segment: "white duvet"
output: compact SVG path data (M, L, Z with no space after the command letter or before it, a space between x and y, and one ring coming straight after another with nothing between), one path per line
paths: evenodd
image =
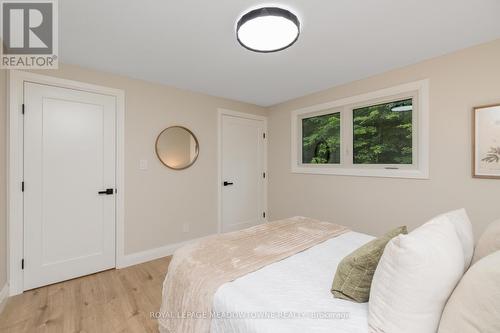
M368 303L360 304L334 298L330 291L336 268L341 259L360 246L373 239L372 236L354 232L348 232L281 261L272 264L229 283L222 285L214 295L213 305L214 317L211 324L211 333L299 333L312 332L347 333L368 332L367 318L368 314Z

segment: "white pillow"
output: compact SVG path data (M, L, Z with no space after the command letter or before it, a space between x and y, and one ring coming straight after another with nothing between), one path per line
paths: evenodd
M448 298L464 273L464 262L466 262L462 243L457 233L455 224L445 215L441 215L416 229L408 235L400 235L390 241L386 247L375 272L371 287L369 306L369 322L370 332L399 333L433 333L437 331L442 312Z
M465 272L469 267L473 258L474 250L474 238L472 225L468 216L465 209L460 209L458 210L452 211L445 214L441 215L442 216L448 217L453 224L455 228L461 242L464 253L465 263Z

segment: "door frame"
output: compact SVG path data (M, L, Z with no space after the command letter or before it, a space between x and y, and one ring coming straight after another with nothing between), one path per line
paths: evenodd
M9 292L10 296L21 294L24 290L24 272L21 267L21 261L24 255L24 220L23 193L20 188L23 177L24 150L23 145L24 140L22 107L24 96L24 83L28 82L112 96L116 98L116 186L115 207L116 211L115 224L115 264L118 268L124 257L124 132L125 94L123 90L106 87L23 71L9 70L7 78L8 83L7 102L7 142L7 233L8 241L7 248Z
M217 170L218 174L217 179L217 199L218 197L217 206L217 232L222 233L222 158L222 122L223 116L232 116L247 119L263 121L265 137L264 141L263 162L264 171L266 175L263 182L263 207L266 214L264 221L268 222L268 205L267 200L268 178L267 150L268 152L268 134L267 117L258 115L218 108L217 127L217 141L218 139L217 148L217 157L218 165Z

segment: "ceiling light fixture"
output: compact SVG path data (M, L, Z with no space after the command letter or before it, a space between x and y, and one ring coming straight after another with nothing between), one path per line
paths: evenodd
M238 21L236 29L237 39L242 46L252 51L266 53L281 51L293 45L298 39L300 32L300 22L296 15L286 9L275 7L265 7L246 12Z

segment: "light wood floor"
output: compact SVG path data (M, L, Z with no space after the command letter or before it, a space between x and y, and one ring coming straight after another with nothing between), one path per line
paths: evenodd
M61 332L67 333L78 332L98 333L103 332L158 332L157 321L150 318L150 312L156 312L160 309L162 284L170 261L170 257L160 259L119 270L111 270L29 291L9 299L5 308L0 317L0 332L10 333Z

